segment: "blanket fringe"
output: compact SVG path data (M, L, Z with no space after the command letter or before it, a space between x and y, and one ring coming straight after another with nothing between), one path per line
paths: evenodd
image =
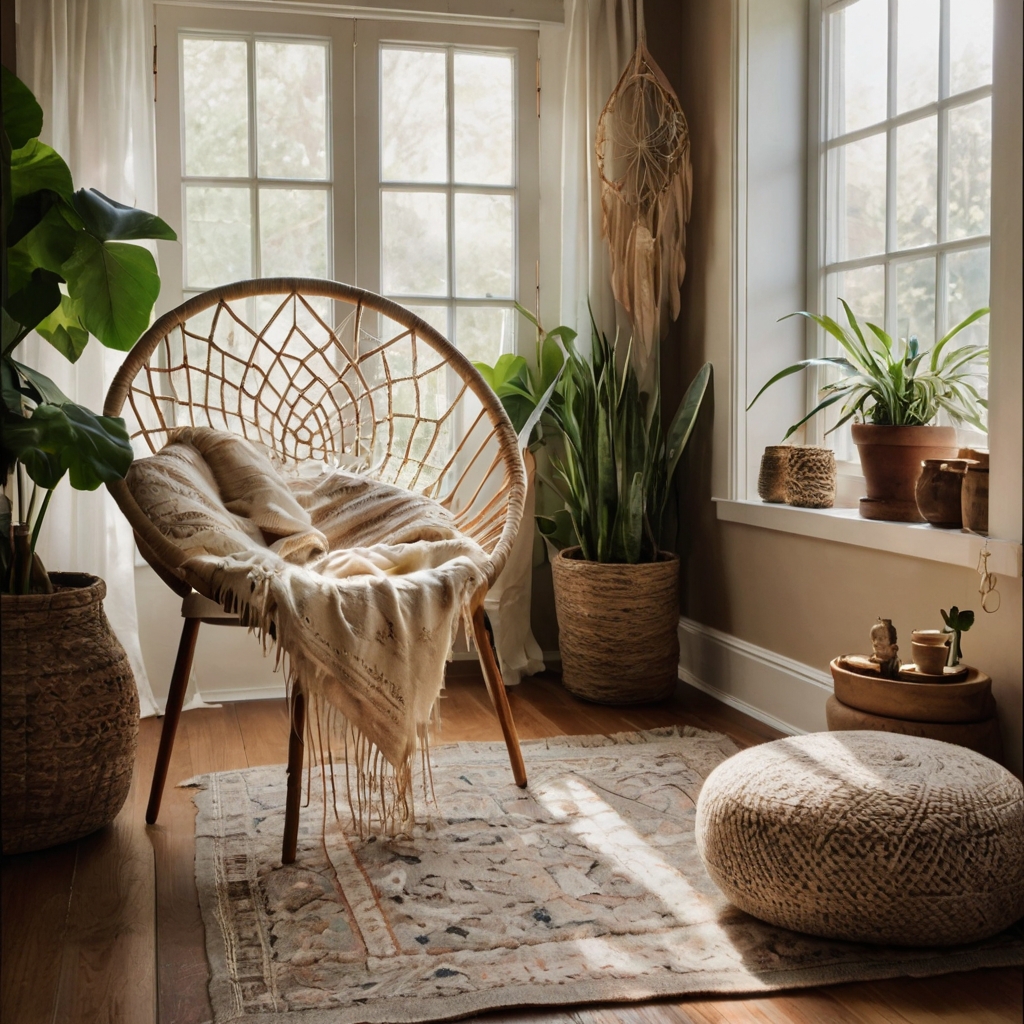
M350 814L350 826L362 841L375 834L390 838L409 834L416 819L413 752L399 766L392 765L376 745L316 688L317 672L306 671L283 647L276 623L268 578L250 574L251 594L242 596L229 586L218 590L211 597L258 637L264 656L274 654L274 671L284 671L289 709L289 726L294 731L293 687L302 686L306 699L305 731L306 807L310 806L313 770L319 767L324 805L322 828L326 830L327 805L330 801L336 819L340 822L334 753L336 746L344 765L345 795ZM424 805L437 804L429 753L431 732L440 727L440 699L433 704L428 721L416 729ZM463 621L471 623L468 607L463 609ZM328 801L328 777L332 799Z

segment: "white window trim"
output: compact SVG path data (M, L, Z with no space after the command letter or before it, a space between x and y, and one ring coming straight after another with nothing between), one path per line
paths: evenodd
M454 266L448 268L449 296L395 297L395 301L413 304L446 304L453 314L460 301L470 305L509 307L513 298L528 308L533 305L539 259L539 168L536 94L537 33L418 23L357 22L355 77L357 95L373 95L376 101L356 113L366 137L379 137L378 81L374 71L377 66L376 54L381 43L453 49L476 49L515 54L517 90L513 123L516 173L512 188L418 183L381 183L379 173L379 150L375 147L359 147L356 156L356 202L359 209L357 263L360 287L382 294L380 247L380 194L382 189L444 192L448 197L449 259L453 255L454 196L460 192L513 194L516 223L513 230L514 262L512 298L478 299L455 297ZM530 355L533 337L524 338L512 319L520 353ZM448 328L453 335L454 321Z
M831 26L829 15L847 6L850 0L812 0L809 30L809 74L815 85L809 90L808 149L808 309L818 313L830 313L836 307L836 296L829 291L829 275L869 267L881 267L885 280L883 326L888 335L898 336L896 272L901 265L930 257L935 259L935 339L941 338L948 329L948 284L946 256L954 253L991 248L991 234L949 239L947 235L949 155L945 140L948 132L949 112L992 96L992 84L949 95L949 4L943 4L939 68L940 95L934 102L898 113L895 74L897 28L896 5L889 4L886 115L881 121L830 138L828 121L834 114L835 97L830 95L828 103L822 102L822 80L832 69L828 62ZM881 253L830 262L826 229L830 214L827 190L829 154L848 143L883 134L887 148L885 248ZM908 248L896 248L897 216L897 128L936 116L937 137L936 212L936 242ZM836 354L824 332L811 323L807 325L808 357ZM804 426L807 443L829 445L825 432L829 416L816 416ZM812 408L819 399L825 373L819 368L806 374L807 408ZM847 477L860 476L859 460L853 457L842 467ZM987 444L983 434L965 428L966 443ZM852 446L847 441L837 447L849 451Z
M505 0L499 5L493 0L366 0L362 3L351 3L344 0L287 0L287 13L297 15L307 14L348 19L411 21L527 29L536 29L545 24L560 25L564 23L564 0ZM200 0L203 6L236 11L282 14L282 0ZM194 6L198 0L153 0L154 5L171 6Z
M715 498L717 519L976 569L981 548L988 546L991 571L1015 577L1022 576L1021 532L1022 436L1021 333L1022 329L1021 262L1021 8L1017 0L995 0L995 31L992 126L992 210L992 224L990 416L991 477L989 538L922 525L868 521L849 508L814 510L764 503L747 495L751 461L760 456L748 445L746 428L748 317L747 311L748 145L748 94L757 85L748 81L750 0L733 0L733 93L734 125L732 372L731 391L733 413L729 427L728 496ZM809 0L805 8L808 16L808 91L818 96L821 70L821 12L826 0ZM820 201L818 171L819 152L817 145L806 146L808 209L815 212ZM822 251L818 216L808 216L806 246L810 252ZM819 104L807 104L806 139L818 139ZM818 269L807 259L807 295L816 295ZM847 489L857 489L861 478L843 466ZM807 355L815 354L818 339L808 330ZM816 395L814 383L808 382L808 399Z
M241 4L219 1L212 7L195 0L157 0L154 7L158 53L173 55L159 60L157 134L159 148L158 209L184 241L183 127L181 123L180 34L277 38L328 38L330 42L330 99L328 115L332 145L329 180L302 182L300 186L328 189L334 218L329 272L334 278L380 293L378 146L354 145L356 137L377 137L379 118L375 49L381 40L484 49L518 53L515 131L517 154L515 252L513 297L529 308L535 305L539 262L539 172L536 67L538 50L538 28L522 30L507 19L490 18L484 28L461 19L356 19L347 6L343 16L324 16L329 5L313 5L312 13L295 15L291 10L248 10L240 19ZM157 308L158 316L177 305L185 295L181 243L158 242L164 284ZM529 358L533 345L512 318L518 349ZM354 102L357 87L360 95L373 96L373 101L357 111ZM254 259L259 257L256 218L252 223ZM251 187L255 178L239 178L232 181ZM510 306L511 300L497 300L492 304ZM253 118L250 110L250 143L252 147Z
M331 146L328 180L305 181L298 187L325 188L330 192L329 209L333 211L333 229L328 257L329 272L338 280L353 281L355 270L355 227L354 180L351 153L353 94L351 68L346 72L346 62L338 59L340 53L350 53L353 45L353 22L292 14L283 19L280 9L274 14L252 12L246 15L241 29L237 10L205 7L195 4L161 2L154 4L158 64L156 118L158 155L157 193L159 214L175 229L181 242L157 242L163 287L156 308L157 316L175 307L184 299L184 227L183 124L181 118L180 33L215 36L330 40L328 121ZM251 227L254 258L258 260L257 222L254 217ZM232 179L249 187L255 178ZM253 140L253 114L250 110L250 148Z

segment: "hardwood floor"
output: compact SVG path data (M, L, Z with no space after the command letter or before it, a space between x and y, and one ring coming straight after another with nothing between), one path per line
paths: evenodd
M142 721L136 774L126 805L113 825L79 842L39 853L2 859L2 973L0 1011L1 1024L199 1024L210 1020L204 936L193 875L194 815L190 791L176 788L176 783L203 772L286 761L287 715L284 701L261 701L186 712L182 716L158 825L146 828L143 818L161 725L155 718ZM1020 1024L1024 1002L1021 970L1001 969L917 979L839 985L752 998L689 999L640 1005L482 1015L485 1024L867 1024L923 1024L941 1021ZM681 683L672 701L640 708L612 709L576 701L549 675L526 680L508 693L521 738L620 731L680 723L726 732L743 747L777 737L775 731ZM500 729L480 677L457 663L445 691L440 742L501 739Z

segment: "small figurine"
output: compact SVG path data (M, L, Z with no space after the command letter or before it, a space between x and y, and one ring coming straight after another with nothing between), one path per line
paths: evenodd
M897 679L901 663L898 655L897 632L890 619L880 618L878 622L873 626L870 633L873 651L870 661L879 666L880 675L884 678Z

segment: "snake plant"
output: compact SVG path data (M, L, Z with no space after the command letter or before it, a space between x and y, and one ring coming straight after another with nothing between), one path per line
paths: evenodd
M590 356L583 355L576 343L576 332L563 326L546 333L534 317L519 307L540 332L542 347L555 337L565 350L564 364L550 394L546 412L561 442L561 455L551 455L565 509L553 517L537 517L541 532L559 547L578 542L584 559L597 562L632 563L654 561L658 556L658 537L673 475L693 428L712 373L710 364L704 364L689 387L666 433L662 431L660 396L641 393L628 351L622 369L617 367L615 346L594 326Z
M988 405L971 379L988 360L988 346L967 345L955 349L948 344L958 333L989 312L988 307L976 310L955 326L929 351L921 351L916 337L894 341L885 331L868 321L866 334L848 304L841 299L850 328L846 328L830 317L802 311L783 317L802 316L814 322L838 341L844 355L806 359L785 368L770 379L751 401L748 410L773 383L811 366L828 366L839 370L841 378L820 388L821 401L787 431L784 441L813 416L842 400L841 418L826 434L858 415L874 425L917 426L930 424L943 409L955 423L967 422L982 432L987 431L980 414Z

